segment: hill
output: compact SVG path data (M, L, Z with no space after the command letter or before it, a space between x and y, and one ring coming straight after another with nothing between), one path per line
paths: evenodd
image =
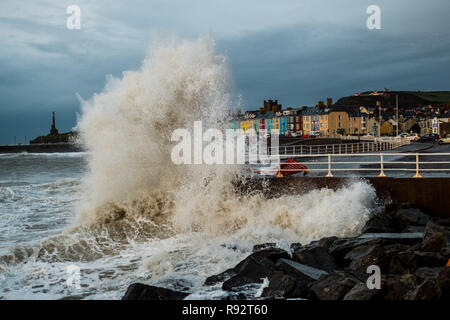
M427 92L423 91L380 91L376 92L372 91L364 92L357 95L340 98L335 104L337 106L360 106L375 107L378 100L379 102L380 100L383 106L395 106L396 102L396 97L398 94L399 106L401 108L406 108L422 106L431 104L435 106L450 106L450 91L431 91Z

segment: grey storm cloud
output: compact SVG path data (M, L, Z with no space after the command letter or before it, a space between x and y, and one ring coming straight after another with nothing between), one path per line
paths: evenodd
M76 92L86 99L103 89L106 75L120 76L124 70L138 69L152 40L171 35L189 39L211 31L217 41L218 49L229 58L234 84L234 93L241 96L242 109L259 107L266 98L278 99L285 106L309 105L327 97L338 98L359 91L384 88L418 90L449 90L450 50L450 24L447 16L450 6L448 0L434 0L427 2L416 0L362 0L358 1L342 0L313 1L309 0L257 1L162 0L119 2L100 0L61 1L51 0L18 2L13 0L5 0L0 5L0 143L11 143L14 137L33 137L47 132L52 111L57 111L57 125L61 132L74 128L79 107ZM366 8L373 3L381 7L381 30L367 30L366 25ZM66 7L75 3L81 8L81 30L66 29Z

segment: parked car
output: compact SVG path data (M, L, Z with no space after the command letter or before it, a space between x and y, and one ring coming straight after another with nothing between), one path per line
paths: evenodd
M310 138L310 135L309 134L305 134L301 137L306 138Z
M450 134L447 134L446 136L438 140L438 144L440 145L450 143Z
M400 133L399 136L403 138L405 138L409 136L409 134L407 133Z
M426 134L423 136L419 137L417 141L420 142L434 142L440 139L438 134Z
M408 133L407 139L410 140L417 141L419 139L419 135L416 133L410 133L409 135Z

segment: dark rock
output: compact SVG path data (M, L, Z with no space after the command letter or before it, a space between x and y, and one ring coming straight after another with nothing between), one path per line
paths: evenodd
M376 244L380 244L384 242L378 238L366 238L368 239L360 238L342 238L333 242L329 248L329 252L334 258L339 265L344 263L344 258L346 254L358 246Z
M393 244L398 243L412 245L416 243L421 242L423 238L423 233L419 232L413 233L404 232L406 233L367 233L362 235L357 239L367 240L365 241L373 240L373 241L378 239L383 245Z
M441 293L441 299L446 300L450 299L450 266L445 266L447 267L442 268L436 280L438 286Z
M296 298L306 298L308 291L308 283L301 279L297 279L293 276L289 274L285 274L281 271L277 271L270 277L268 286L263 290L262 297L273 297Z
M439 232L436 232L430 235L426 236L425 236L420 246L420 251L431 252L440 252L441 249L446 247L446 241L443 233Z
M129 286L125 294L122 298L122 300L181 300L190 294L189 293L181 292L174 291L169 289L137 283L134 283Z
M397 231L396 229L391 215L390 215L385 212L381 213L379 213L371 217L368 222L367 221L362 231L362 233L393 233Z
M434 220L435 223L441 226L448 227L450 227L450 218L448 218L436 217Z
M447 261L440 253L430 252L421 252L415 251L417 252L414 252L417 258L417 266L420 267L443 267L446 265Z
M295 277L296 279L300 279L306 282L311 282L319 279L323 275L327 275L328 272L302 264L290 260L284 259L280 259L276 265L277 269L285 273L285 274L289 274Z
M326 237L321 239L317 241L314 241L310 243L310 246L315 247L324 247L328 249L329 249L332 244L338 239L336 236L332 236L334 237Z
M274 248L276 247L276 243L266 243L262 244L258 244L253 246L253 248L252 252L261 251L261 250Z
M398 253L403 251L407 251L409 247L408 245L404 244L395 243L395 244L388 245L384 246L384 252L385 256L384 258L387 264L391 261L392 257Z
M403 251L392 255L389 264L389 273L394 274L399 274L412 273L416 270L417 266L417 258L415 253L410 251Z
M236 274L233 267L219 274L207 277L204 284L208 286L214 285L220 282L222 282L228 279Z
M303 264L329 272L336 270L338 266L335 260L332 255L328 253L328 249L326 247L318 246L317 247L305 248L300 249L293 252L293 261Z
M439 289L437 283L435 279L427 279L421 283L418 287L412 290L405 295L405 299L408 300L434 300L439 298L440 294Z
M383 247L377 244L372 245L365 245L357 247L345 255L344 260L351 260L349 268L356 271L365 272L368 266L372 265L376 265L381 266L384 262L384 252Z
M268 248L258 251L254 252L249 256L242 262L240 263L243 263L246 259L253 258L257 261L262 261L263 259L267 259L275 263L281 258L287 259L291 259L291 258L290 254L286 251L282 249L278 248Z
M420 267L422 268L418 268L414 273L415 277L416 275L417 281L418 283L422 283L424 281L429 278L436 278L439 274L442 268L438 267L431 268L429 267Z
M440 254L446 259L448 259L446 260L450 259L450 247L444 247L446 248L442 248L440 251Z
M396 210L393 216L393 220L398 230L403 230L411 226L425 226L430 220L430 216L422 212L419 208L410 207L408 208L400 208Z
M381 297L381 293L382 291L378 289L368 289L367 284L365 283L358 283L344 296L343 300L375 300L380 298Z
M445 246L447 246L450 242L450 227L444 226L442 226L436 223L434 223L430 221L426 226L424 233L424 240L427 240L437 233L442 233L445 239Z
M310 287L310 299L329 300L342 300L348 292L354 288L356 284L361 283L360 280L350 273L343 271L336 271L330 274L321 276L319 280L314 282Z
M239 287L252 283L262 283L264 278L270 277L275 270L275 264L270 260L266 258L262 259L261 261L257 261L254 257L250 257L245 259L243 264L238 264L239 267L235 275L228 279L222 285L222 289L228 291L232 291Z
M234 267L223 272L219 274L208 277L205 281L205 285L213 285L226 280L238 274L241 268L248 260L253 259L258 262L260 262L265 259L271 260L274 264L279 260L277 259L283 258L290 259L291 257L287 251L277 248L268 248L258 251L254 252L247 257L239 263Z
M329 249L329 253L334 257L339 266L347 264L344 258L346 254L355 248L359 246L366 245L380 245L385 246L393 244L403 244L410 245L421 242L423 237L423 233L367 233L355 238L342 238L337 240L333 242Z
M395 275L389 274L385 276L382 275L381 289L382 291L383 299L388 300L404 300L407 293L412 290L416 287L417 283L415 276L411 274Z

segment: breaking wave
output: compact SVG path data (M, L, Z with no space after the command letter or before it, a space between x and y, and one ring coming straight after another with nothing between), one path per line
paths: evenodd
M260 240L275 233L280 237L308 241L327 235L348 235L357 233L368 218L374 197L373 191L361 181L336 191L326 189L313 191L303 195L288 195L275 199L266 199L260 194L238 195L233 187L233 180L239 179L240 167L227 165L174 165L170 158L172 144L170 140L172 131L178 128L192 128L194 121L203 120L203 126L218 127L225 118L225 112L232 102L230 96L229 71L226 58L216 52L214 40L210 37L202 37L194 41L171 41L152 47L140 70L124 72L122 79L110 78L103 92L82 103L83 114L78 125L82 142L88 151L89 172L84 180L85 195L80 205L80 223L109 225L112 229L121 225L127 228L145 220L152 231L161 227L166 235L169 229L173 234L191 232L201 232L213 235L236 233L243 237L250 237L259 234Z

